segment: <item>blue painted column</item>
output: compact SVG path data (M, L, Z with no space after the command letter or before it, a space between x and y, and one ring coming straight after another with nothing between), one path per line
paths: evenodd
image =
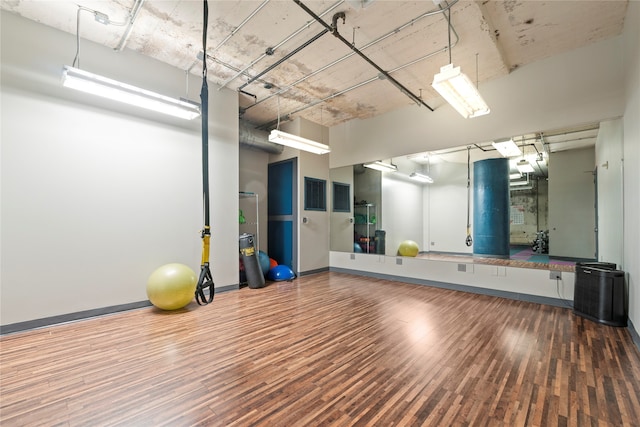
M473 186L473 252L474 256L502 258L509 258L510 224L509 162L507 158L489 159L475 162L473 174L474 179Z

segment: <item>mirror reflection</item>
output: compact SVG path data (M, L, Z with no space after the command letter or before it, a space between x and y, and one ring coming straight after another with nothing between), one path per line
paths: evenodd
M521 262L567 265L573 265L576 261L596 259L596 226L595 146L599 125L591 124L573 128L508 137L467 146L384 159L372 164L359 164L331 170L331 181L351 185L351 211L331 212L331 250L336 251L459 260L467 257L491 259L500 258ZM491 245L497 241L503 246L497 252ZM488 241L490 247L487 252L479 247ZM483 168L490 179L481 176ZM497 220L497 224L482 224ZM486 192L497 193L487 197Z

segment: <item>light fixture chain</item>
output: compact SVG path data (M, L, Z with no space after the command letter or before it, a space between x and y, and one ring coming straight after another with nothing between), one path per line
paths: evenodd
M479 53L476 53L476 87L479 88L479 70L478 63Z
M277 117L278 117L277 121L277 125L276 129L279 130L280 130L280 97L278 94L277 99Z
M72 66L75 67L80 68L80 58L79 60L80 52L80 38L79 34L80 30L80 13L82 9L79 7L77 11L76 40L76 53L73 61Z
M449 7L447 15L448 31L448 46L449 60L449 64L452 64L451 44L451 10Z

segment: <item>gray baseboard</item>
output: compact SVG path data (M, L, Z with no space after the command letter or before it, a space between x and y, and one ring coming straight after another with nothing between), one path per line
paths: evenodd
M77 312L64 314L5 325L0 325L0 335L4 335L9 334L47 327L59 324L67 323L96 317L152 306L149 300L130 303L93 309ZM225 286L214 289L216 294L227 292L239 289L239 284ZM204 293L208 297L208 291Z
M0 335L2 335L46 327L52 325L72 322L89 318L101 316L151 306L150 300L136 302L106 307L65 314L27 321L0 326Z
M449 283L399 276L349 269L332 267L330 271L345 273L388 280L434 287L445 289L477 294L500 297L510 299L554 306L572 309L572 301L555 298L505 291Z
M324 267L319 269L309 270L304 272L300 272L298 275L299 277L315 274L329 271L329 267Z
M630 319L628 321L628 329L632 338L632 339L639 351L640 351L640 336L634 326Z

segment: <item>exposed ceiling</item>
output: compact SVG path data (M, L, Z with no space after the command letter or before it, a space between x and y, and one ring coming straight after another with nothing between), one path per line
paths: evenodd
M620 34L623 27L628 0L592 1L445 1L322 0L302 0L303 4L331 26L334 13L345 12L345 22L336 20L338 33L424 103L438 98L430 85L435 73L449 62L447 20L441 9L451 6L451 54L453 63L479 82L481 91L483 82L500 77L526 64ZM370 64L329 32L312 41L325 28L295 1L213 1L208 2L209 16L207 49L209 81L239 91L242 118L255 125L267 125L281 118L300 116L328 127L355 118L367 118L416 103ZM115 49L127 48L195 74L201 73L203 2L190 0L2 0L1 8L73 34L80 28L80 36ZM266 73L268 67L290 54L289 58ZM108 25L98 22L98 18L105 20L107 14ZM309 41L309 46L295 50ZM127 24L131 17L130 34Z

